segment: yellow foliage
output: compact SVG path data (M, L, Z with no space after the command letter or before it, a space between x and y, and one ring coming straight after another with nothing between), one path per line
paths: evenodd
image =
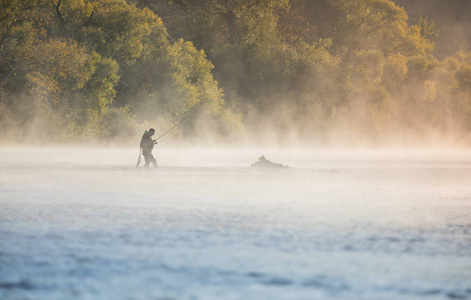
M437 93L437 86L435 82L430 80L427 80L423 82L422 87L422 93L420 99L420 100L424 101L433 102Z

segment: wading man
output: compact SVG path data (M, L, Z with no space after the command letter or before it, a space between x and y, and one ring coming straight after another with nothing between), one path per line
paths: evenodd
M156 160L152 154L152 150L157 142L156 140L152 140L152 136L155 134L155 130L152 128L150 128L149 131L145 131L143 135L140 143L140 147L143 155L145 159L145 163L144 167L146 168L149 167L149 164L152 163L154 167L158 167L157 166Z

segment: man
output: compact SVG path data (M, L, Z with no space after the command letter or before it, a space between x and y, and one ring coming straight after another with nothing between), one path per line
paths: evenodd
M140 143L140 147L143 155L145 159L145 163L144 168L148 168L150 163L152 163L154 167L158 168L157 167L157 165L156 160L152 154L152 150L157 142L156 140L152 140L151 137L155 134L155 130L152 128L150 128L149 131L145 131L143 135Z

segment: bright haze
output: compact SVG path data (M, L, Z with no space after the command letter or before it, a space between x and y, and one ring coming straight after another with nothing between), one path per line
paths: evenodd
M395 299L428 300L471 299L471 102L470 1L314 0L95 0L20 0L2 1L0 13L0 299L203 300L281 299L358 300ZM157 143L151 151L140 143L144 133L154 127Z
M30 297L36 299L127 299L135 297L165 299L263 299L429 299L469 298L470 261L471 157L466 153L426 152L422 151L362 152L253 150L161 149L154 151L159 165L157 169L134 168L137 151L129 150L61 148L17 149L0 149L0 299L20 299ZM249 166L262 154L271 161L289 165L290 169L253 169Z

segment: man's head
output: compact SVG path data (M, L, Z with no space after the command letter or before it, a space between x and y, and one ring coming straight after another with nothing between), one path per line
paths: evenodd
M152 128L150 128L149 131L150 134L153 135L155 134L155 130Z

